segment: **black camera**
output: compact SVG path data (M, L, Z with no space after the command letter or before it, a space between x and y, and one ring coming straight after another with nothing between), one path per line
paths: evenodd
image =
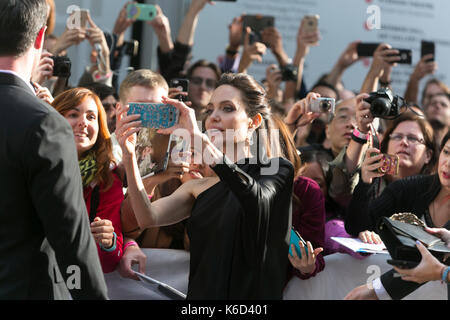
M71 63L70 59L66 56L53 56L50 58L52 58L54 62L53 71L53 76L67 78L69 78L71 74Z
M370 110L373 116L376 117L386 119L392 119L397 117L401 114L401 110L407 107L405 100L399 96L395 96L390 89L386 88L382 88L375 92L370 93L368 98L364 100L370 104Z
M297 81L298 75L298 68L296 67L292 64L288 64L280 68L281 70L282 77L282 81Z

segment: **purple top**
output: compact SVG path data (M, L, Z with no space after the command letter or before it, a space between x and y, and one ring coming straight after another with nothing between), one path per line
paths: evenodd
M314 249L320 247L324 248L325 242L325 200L322 192L318 184L313 180L307 177L299 176L294 180L294 193L298 198L301 204L293 211L292 220L292 225L299 233L305 241L310 241ZM325 266L325 262L321 253L316 258L316 268L312 273L305 275L291 266L291 272L301 279L307 279L314 276L319 272L323 270Z

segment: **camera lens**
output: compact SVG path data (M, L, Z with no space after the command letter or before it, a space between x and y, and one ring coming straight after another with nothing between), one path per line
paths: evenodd
M390 114L391 104L389 100L385 98L377 98L372 102L370 110L373 116L376 117L380 117L387 116Z
M321 113L322 112L327 112L329 111L331 107L331 103L328 101L322 101L319 106L320 106Z

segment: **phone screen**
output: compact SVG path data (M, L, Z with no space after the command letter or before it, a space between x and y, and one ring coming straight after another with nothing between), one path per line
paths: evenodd
M166 170L169 162L172 151L175 147L181 149L180 145L183 141L180 137L173 135L165 135L157 133L157 129L147 128L142 128L137 135L136 150L136 156L140 174L142 178L150 176Z

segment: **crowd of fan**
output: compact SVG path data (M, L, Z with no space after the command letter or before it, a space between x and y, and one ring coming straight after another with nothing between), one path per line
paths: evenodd
M348 254L357 259L365 259L368 255L354 252L333 241L331 237L356 237L367 243L381 243L370 217L386 209L390 201L382 203L383 195L398 191L403 179L416 180L424 176L437 176L440 164L448 182L450 162L448 158L448 129L450 125L450 90L445 83L435 78L428 79L419 95L421 80L435 73L439 66L426 55L416 64L404 93L396 93L403 96L408 106L394 119L373 116L367 99L370 93L390 88L392 72L399 58L389 44L381 44L376 50L359 92L348 90L342 81L344 72L361 59L357 52L357 42L350 43L339 57L331 70L312 85L304 82L303 69L311 47L320 45L320 31L311 33L306 30L303 20L299 21L295 52L292 57L285 51L282 36L275 27L268 27L261 34L262 42L250 42L251 29L243 29L243 16L230 17L228 44L218 53L220 64L204 60L192 61L192 50L199 15L210 0L192 0L174 42L169 20L158 5L156 18L144 24L142 28L152 28L158 39L157 51L149 54L158 54L158 70L151 71L144 69L131 72L122 83L118 82L118 70L123 66L122 61L132 42L125 40L125 32L136 22L127 18L126 3L119 13L113 30L101 30L89 16L87 28L68 28L60 35L54 35L55 3L48 0L49 13L43 53L38 67L33 71L32 80L38 97L52 105L71 123L76 136L76 119L89 105L84 103L86 97L103 108L98 117L98 151L78 149L87 210L96 213L91 226L95 238L100 247L99 252L104 272L110 272L118 268L122 275L135 278L131 270L131 261L139 261L144 266L145 256L139 248L166 248L190 250L189 239L186 230L187 219L170 226L141 228L133 212L132 199L122 193L125 169L121 166L123 142L118 140L116 129L118 104L123 106L132 101L160 101L162 96L186 96L187 105L195 110L196 119L202 119L212 113L208 105L222 75L228 73L247 73L251 64L259 63L267 50L272 52L279 64L267 66L265 79L260 81L270 102L271 112L279 130L285 132L284 155L294 165L295 173L292 204L292 225L307 242L301 245L302 258L290 254L291 274L307 280L326 268L324 256L339 252ZM195 175L208 176L208 167L169 163L167 170L143 181L151 202L171 194ZM57 57L64 57L70 48L86 40L92 45L91 66L72 65L72 68L85 68L78 82L67 74L56 74ZM434 207L421 217L430 228L449 228L448 196L442 195L441 207ZM336 102L334 114L310 112L311 102L321 97L333 98ZM392 175L379 171L385 154L398 156L398 172ZM179 88L168 88L172 79L189 79L189 86L186 92ZM281 74L289 67L296 69L296 77L285 80ZM98 199L92 180L98 179L100 188L108 191ZM90 163L97 163L97 171L92 173ZM150 88L145 92L138 92L140 88ZM83 106L74 112L72 106ZM450 187L442 181L443 189Z

